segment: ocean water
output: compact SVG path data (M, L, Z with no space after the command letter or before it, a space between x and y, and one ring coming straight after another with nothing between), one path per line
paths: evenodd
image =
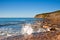
M43 19L41 18L0 18L0 36L6 36L4 37L8 36L21 35L22 35L21 31L23 27L23 25L28 24L33 24L37 21L43 21ZM31 29L31 28L30 27L30 29ZM23 32L24 32L24 31L23 30Z

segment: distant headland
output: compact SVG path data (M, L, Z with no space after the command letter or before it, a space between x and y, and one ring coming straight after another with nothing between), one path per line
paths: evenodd
M47 19L51 21L51 23L55 24L59 24L60 22L60 10L57 10L57 11L46 13L39 14L35 15L35 18L43 18Z

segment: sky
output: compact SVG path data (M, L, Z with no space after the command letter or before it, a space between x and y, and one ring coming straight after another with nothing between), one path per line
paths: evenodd
M52 12L58 10L60 10L60 0L0 0L0 17L18 17L16 18L23 17L33 17L37 14L45 13L48 12Z

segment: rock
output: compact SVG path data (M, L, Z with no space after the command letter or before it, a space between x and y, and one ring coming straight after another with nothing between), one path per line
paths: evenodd
M34 33L30 35L26 36L20 36L22 35L11 37L6 38L6 40L60 40L60 31L53 31L55 32L51 31L50 32L46 32L38 33ZM3 40L5 40L4 38Z
M43 28L48 28L50 26L47 26L43 25Z

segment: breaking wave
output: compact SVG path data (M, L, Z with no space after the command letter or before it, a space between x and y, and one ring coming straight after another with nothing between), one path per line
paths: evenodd
M36 19L32 20L34 19L29 19L29 20L17 21L0 21L0 36L8 37L9 36L22 35L29 35L36 32L40 32L45 31L43 28L38 28L36 31L33 26L35 26L36 24L35 25L36 21L40 21L39 23L41 24L39 24L36 26L39 26L42 24L40 22L42 21L42 19L38 20L37 19L35 20Z

